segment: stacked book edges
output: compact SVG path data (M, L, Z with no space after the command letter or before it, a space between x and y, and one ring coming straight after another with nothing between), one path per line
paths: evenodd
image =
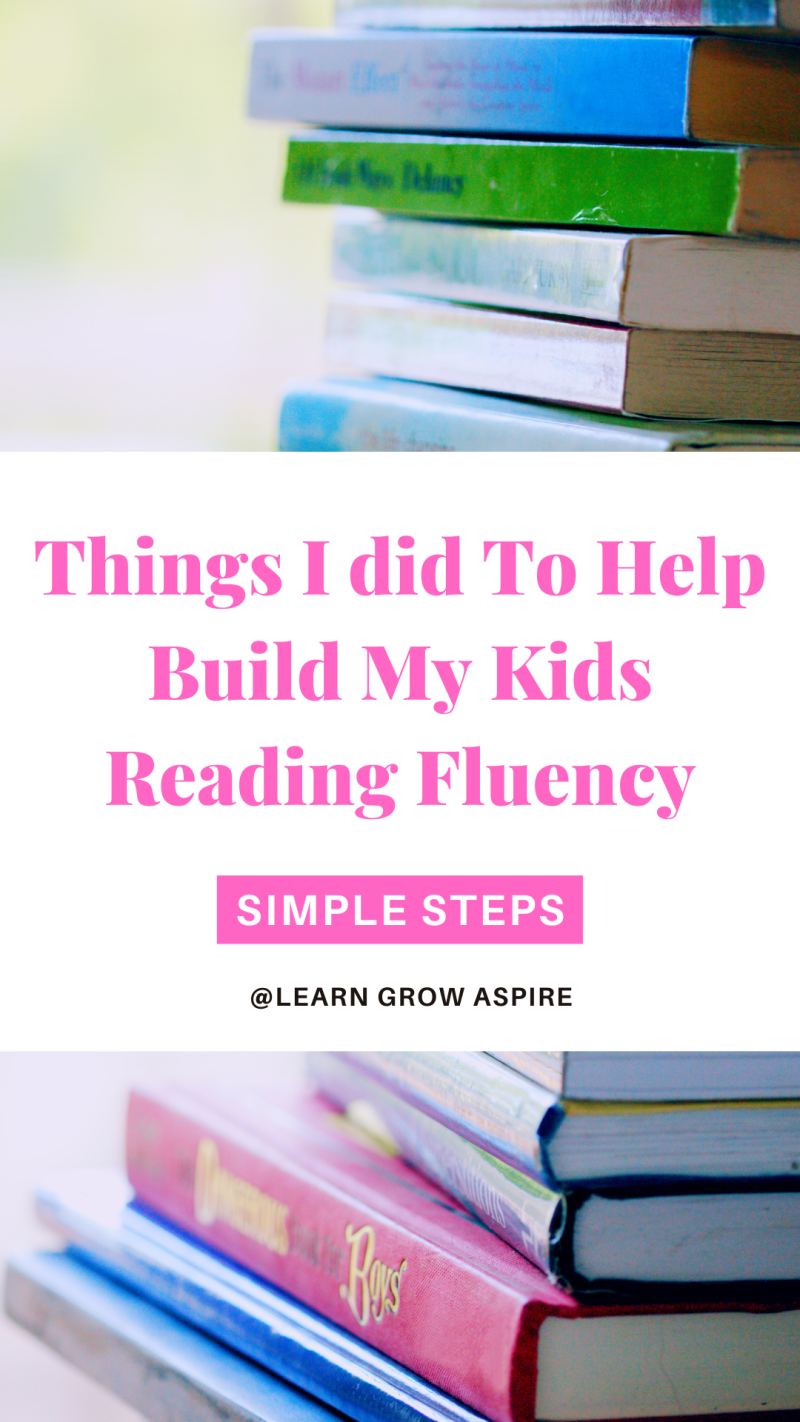
M253 37L249 98L251 117L313 124L290 138L283 192L289 202L336 204L333 271L342 288L331 299L327 359L339 378L290 392L280 425L283 449L796 448L800 410L800 44L794 41L800 9L746 3L528 6L385 4L348 0L333 31L258 30ZM489 395L519 403L486 403Z
M165 1089L133 1091L127 1123L128 1181L110 1171L73 1172L46 1184L37 1196L40 1217L66 1239L67 1253L11 1262L7 1309L34 1332L42 1290L87 1331L119 1332L128 1298L145 1298L150 1315L163 1311L209 1337L292 1386L294 1416L330 1410L358 1421L541 1422L795 1412L800 1405L800 1054L313 1053L309 1089L283 1096Z
M656 30L728 30L737 34L757 33L766 36L784 31L787 35L800 32L800 6L796 0L520 0L516 3L505 3L501 0L337 0L336 10L337 24L344 26L390 28L394 25L421 29L434 28L501 29L593 27Z

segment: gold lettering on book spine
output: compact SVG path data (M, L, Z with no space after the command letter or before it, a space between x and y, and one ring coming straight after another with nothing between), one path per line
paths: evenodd
M289 1248L288 1217L289 1207L275 1200L252 1184L234 1175L220 1165L218 1148L213 1140L204 1137L198 1144L194 1177L194 1215L199 1224L210 1225L218 1220L279 1255L287 1255Z
M340 1297L345 1300L359 1323L366 1328L371 1318L379 1324L386 1313L397 1314L400 1306L400 1284L408 1263L404 1259L396 1270L388 1266L375 1256L375 1232L371 1225L364 1225L357 1229L351 1224L346 1224L345 1239L350 1249L347 1285L340 1284Z

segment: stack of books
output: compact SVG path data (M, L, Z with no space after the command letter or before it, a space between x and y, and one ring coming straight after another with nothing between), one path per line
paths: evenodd
M302 1390L313 1418L321 1404L359 1422L535 1422L780 1413L800 1409L800 1054L548 1053L336 1053L311 1056L312 1090L278 1099L253 1093L203 1094L181 1089L134 1091L127 1126L128 1181L99 1171L71 1174L39 1190L39 1214L69 1241L68 1254L12 1262L7 1295L10 1313L46 1336L31 1290L81 1310L82 1329L104 1326L97 1277L113 1280L117 1333L124 1291L133 1291L152 1304Z
M330 366L364 373L301 386L287 395L280 420L283 449L627 449L798 447L800 436L800 14L796 0L525 0L508 7L490 0L342 0L335 30L266 30L254 35L249 95L251 117L315 124L290 138L284 188L287 201L337 204L333 273L344 286L332 295L327 326Z

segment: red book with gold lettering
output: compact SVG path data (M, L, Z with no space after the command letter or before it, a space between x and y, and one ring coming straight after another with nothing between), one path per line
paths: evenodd
M128 1175L141 1203L496 1422L531 1422L538 1419L614 1418L758 1411L800 1406L800 1363L800 1322L797 1305L770 1308L701 1302L684 1306L581 1305L419 1173L352 1134L344 1120L306 1094L277 1101L245 1092L223 1097L174 1089L132 1093L128 1121ZM787 1359L780 1378L769 1360ZM744 1354L749 1360L745 1369L730 1363Z

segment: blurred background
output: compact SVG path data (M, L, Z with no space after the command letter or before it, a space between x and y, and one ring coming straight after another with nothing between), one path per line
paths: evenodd
M187 1085L235 1086L238 1081L269 1090L297 1082L304 1071L301 1054L271 1053L157 1053L0 1053L0 1266L11 1252L58 1247L57 1238L37 1223L31 1203L31 1188L56 1171L73 1167L124 1165L124 1130L127 1095L132 1085L171 1082ZM119 1402L17 1326L0 1315L0 1422L133 1422L139 1415Z
M280 388L292 380L320 373L330 214L323 209L279 204L285 132L244 119L249 30L260 25L329 25L330 0L1 0L0 22L0 449L266 449L274 447Z

